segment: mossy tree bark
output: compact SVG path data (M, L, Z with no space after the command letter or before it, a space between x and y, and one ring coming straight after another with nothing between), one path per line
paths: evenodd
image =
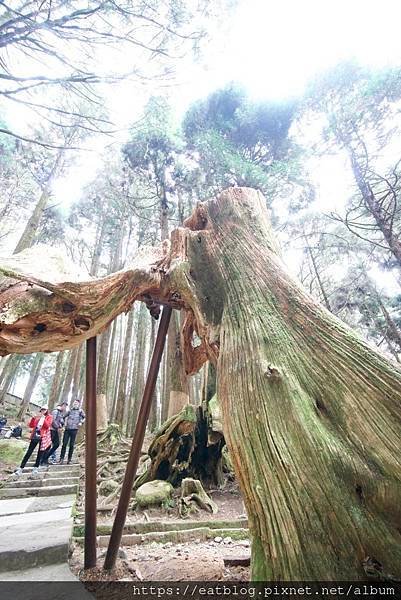
M222 408L225 437L247 507L252 538L252 574L254 579L272 580L365 580L367 565L373 561L382 577L401 577L401 372L364 342L325 308L319 305L294 282L283 267L269 222L263 197L254 190L233 187L207 203L199 204L185 226L172 233L171 248L158 257L142 255L130 269L92 282L70 283L64 278L51 282L32 273L13 258L3 265L2 272L14 281L14 289L0 285L1 316L0 353L64 349L100 332L117 315L145 294L186 312L182 333L186 373L196 372L207 358L216 365L218 397ZM61 308L67 298L75 307L66 317ZM89 326L84 331L73 323L84 316ZM39 335L34 334L37 322L47 326ZM193 344L194 330L202 342L195 348Z

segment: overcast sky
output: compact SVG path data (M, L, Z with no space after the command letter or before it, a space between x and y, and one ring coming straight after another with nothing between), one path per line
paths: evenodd
M372 65L395 64L401 61L401 38L399 31L401 4L398 0L278 0L240 0L237 8L217 27L211 22L209 29L211 38L204 49L202 60L195 64L191 56L179 63L175 86L158 90L142 89L126 84L108 91L106 101L113 118L121 128L127 127L139 114L148 93L167 92L178 114L182 113L192 101L231 81L241 82L255 99L280 99L302 93L305 83L318 71L327 68L343 59L353 57L364 63ZM54 190L58 201L66 207L78 197L84 185L92 178L99 163L99 153L111 140L103 138L90 142L94 152L83 153L77 166L65 177L54 185ZM333 189L333 181L338 180L338 165L333 164L334 174L330 178L330 165L325 165L319 188L329 205L339 196L340 190Z

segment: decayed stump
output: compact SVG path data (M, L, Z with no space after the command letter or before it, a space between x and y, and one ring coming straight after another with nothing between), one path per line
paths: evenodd
M186 478L182 480L181 487L181 494L179 506L179 514L184 517L190 514L195 509L199 508L215 514L218 512L218 508L215 503L205 491L200 481L192 478Z
M363 580L374 571L382 580L401 576L401 372L307 294L285 271L269 222L263 197L255 190L232 188L206 203L199 204L184 226L171 235L171 247L141 254L130 268L101 279L80 282L66 271L58 275L58 260L25 252L2 263L0 287L0 354L51 351L72 347L103 330L118 313L129 309L134 300L168 304L186 311L182 333L186 372L193 373L208 359L216 365L218 398L222 409L225 437L246 504L252 536L252 578L267 580ZM195 348L193 333L202 341Z
M165 422L156 434L148 450L150 464L147 470L135 480L134 489L146 482L159 479L167 480L175 487L179 486L184 478L189 477L199 479L207 486L219 487L223 482L222 455L222 449L225 443L223 435L217 431L212 431L208 416L203 407L195 407L188 404L179 414L172 417Z

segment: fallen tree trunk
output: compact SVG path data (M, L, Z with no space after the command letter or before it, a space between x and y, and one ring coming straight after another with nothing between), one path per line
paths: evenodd
M1 272L9 278L0 283L0 353L59 350L70 347L99 332L121 311L129 309L134 299L169 303L186 311L182 332L186 373L193 373L209 358L217 367L217 394L222 408L225 437L247 507L252 538L252 577L264 580L363 580L374 571L377 579L401 578L401 372L356 336L350 329L319 305L289 276L282 265L261 194L249 189L233 188L207 203L199 204L191 218L172 234L171 249L147 259L143 258L132 268L100 280L77 284L61 275L55 282L32 272L28 253L11 258ZM192 334L196 332L202 343L195 347Z

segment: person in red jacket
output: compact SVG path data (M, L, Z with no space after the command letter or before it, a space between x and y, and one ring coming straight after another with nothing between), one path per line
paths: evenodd
M30 438L30 444L23 458L20 467L15 472L16 475L21 475L26 464L36 447L38 445L38 452L35 464L32 473L33 474L37 473L42 458L45 452L51 445L51 426L53 418L49 415L47 407L41 407L39 414L31 418L28 425L32 430Z

